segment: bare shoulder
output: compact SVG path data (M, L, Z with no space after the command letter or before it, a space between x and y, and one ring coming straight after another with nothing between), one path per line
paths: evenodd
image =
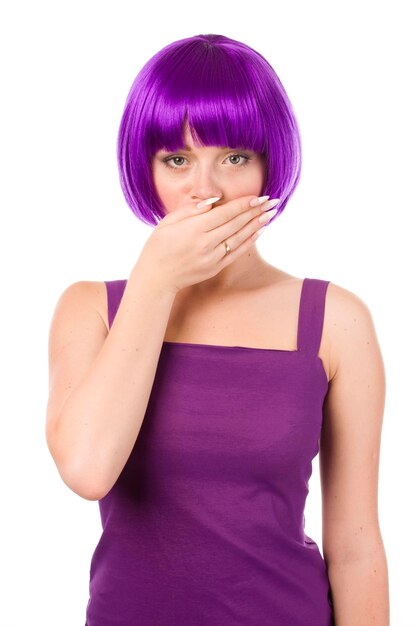
M66 287L60 296L57 305L56 311L63 311L67 317L72 317L76 310L94 310L102 320L104 326L108 333L107 296L107 292L105 282L101 281L95 281L82 280L72 283Z
M369 308L365 301L355 293L333 282L329 282L327 290L326 301L326 313L328 323L335 329L332 334L336 333L342 336L347 335L352 328L363 329L363 324L372 324L372 316Z
M369 308L362 298L353 292L335 283L330 281L327 288L326 305L329 310L329 314L334 314L341 315L354 312L364 315L370 315Z
M355 355L359 359L362 352L368 350L371 345L377 341L374 323L370 309L364 300L358 294L330 281L327 289L323 333L327 337L330 380L335 376L344 358Z

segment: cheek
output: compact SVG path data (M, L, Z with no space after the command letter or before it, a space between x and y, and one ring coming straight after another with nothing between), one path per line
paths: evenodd
M178 204L178 198L180 195L179 183L173 179L169 172L164 171L165 166L159 167L158 166L153 169L153 174L152 176L155 189L161 202L168 211L169 211Z
M170 187L166 183L166 177L159 163L153 167L152 172L152 177L155 189L161 198L164 194L166 189Z
M243 169L239 176L235 180L236 184L242 192L242 195L256 193L262 188L264 179L264 168L261 166L253 167L249 166L247 169Z

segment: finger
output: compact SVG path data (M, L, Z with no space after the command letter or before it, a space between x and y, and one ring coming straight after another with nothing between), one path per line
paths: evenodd
M258 200L257 196L251 195L236 198L221 205L213 206L211 211L204 214L200 219L204 230L208 232L219 227L233 219L237 216L247 213L246 220L247 221L256 214L261 212L261 208L265 202L252 207L249 202Z
M230 245L237 246L245 239L270 220L277 212L276 206L281 201L278 199L272 199L259 206L251 209L237 216L224 224L204 235L207 248L215 247L222 241L227 240Z
M164 223L174 223L194 215L198 215L202 214L211 210L214 203L220 199L220 197L212 197L207 199L196 205L195 203L188 203L180 208L167 214L164 218Z
M216 256L217 261L221 261L224 256L235 258L236 255L231 254L236 250L240 250L243 244L245 250L250 246L250 242L254 243L256 239L254 235L261 232L277 212L277 208L262 213L263 220L260 222L258 217L254 218L234 235L223 239L216 245L214 246L213 251ZM229 252L227 252L226 242L229 250Z
M230 252L226 253L226 248L223 241L216 248L214 252L218 258L218 261L216 269L218 273L220 271L225 267L233 262L237 258L243 254L255 244L255 240L253 240L251 235L243 241L236 247L230 249Z

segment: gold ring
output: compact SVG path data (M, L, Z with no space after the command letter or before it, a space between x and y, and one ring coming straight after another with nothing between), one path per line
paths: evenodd
M227 241L222 242L224 243L226 251L226 255L230 253L231 251L231 250L227 242Z

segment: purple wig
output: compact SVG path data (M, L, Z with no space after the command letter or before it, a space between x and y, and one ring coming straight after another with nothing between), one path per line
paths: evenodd
M266 59L248 45L221 35L205 34L175 41L156 53L144 66L136 77L128 94L120 125L117 141L117 155L120 181L125 198L133 213L144 223L155 225L164 217L165 211L154 186L151 166L152 158L158 150L164 149L170 152L185 148L184 125L188 123L195 141L205 146L218 146L254 150L264 156L266 173L261 194L281 198L276 217L283 211L299 180L301 165L301 141L296 119L289 99L275 71Z

